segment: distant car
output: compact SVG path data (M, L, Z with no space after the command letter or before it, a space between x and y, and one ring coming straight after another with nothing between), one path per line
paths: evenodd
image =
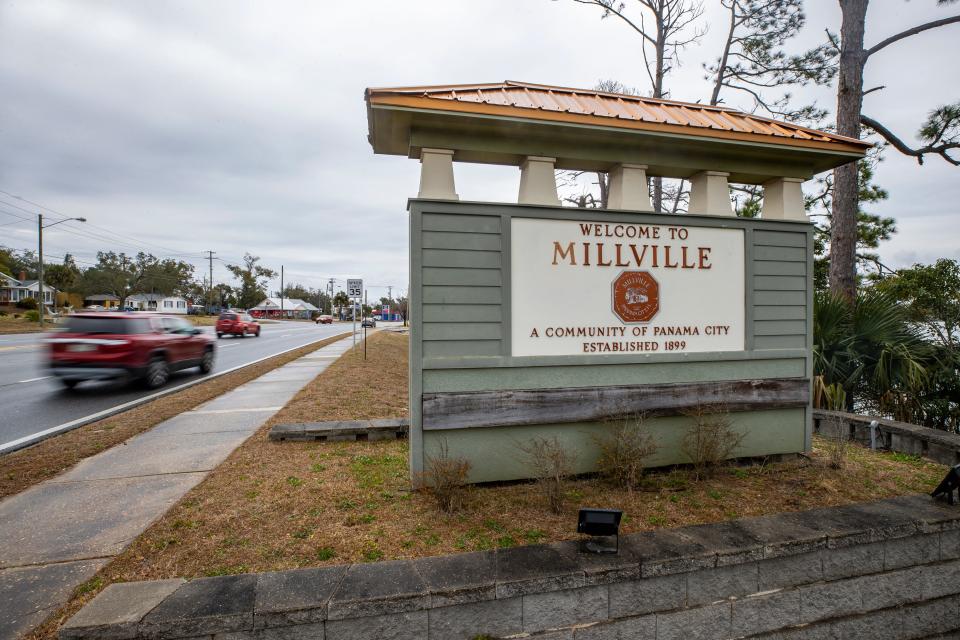
M361 327L372 328L376 327L376 319L368 317L363 319L361 323Z
M217 337L220 338L226 334L243 337L250 335L256 337L260 336L261 328L256 319L245 313L244 312L221 312L216 324L215 329Z
M333 317L330 315L320 315L315 319L315 323L320 324L333 324Z
M171 372L197 366L202 374L208 374L213 368L215 353L215 341L184 319L157 315L119 313L105 314L93 312L75 314L64 318L59 332L47 341L49 371L69 390L85 380L130 379L142 380L147 388L158 388L167 382Z

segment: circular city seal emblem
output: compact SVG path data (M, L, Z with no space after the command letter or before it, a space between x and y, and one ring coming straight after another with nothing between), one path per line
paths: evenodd
M624 271L612 282L612 304L614 313L625 323L637 323L649 321L659 312L659 285L650 273L643 271Z

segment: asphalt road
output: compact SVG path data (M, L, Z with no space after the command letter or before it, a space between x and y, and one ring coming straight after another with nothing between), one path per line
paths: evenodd
M110 408L152 393L135 385L112 382L85 382L69 393L46 371L44 334L0 335L0 445ZM260 338L221 338L218 342L214 373L263 358L337 334L350 331L351 323L327 325L297 322L263 323ZM196 368L174 373L165 388L201 377ZM205 331L212 333L213 327L203 327Z

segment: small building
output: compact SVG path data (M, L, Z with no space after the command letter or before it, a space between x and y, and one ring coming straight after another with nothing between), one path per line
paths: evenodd
M28 280L25 273L20 273L20 279L0 273L0 306L13 306L18 302L28 298L39 299L39 280ZM52 307L56 298L57 290L45 284L43 295L45 306Z
M127 306L139 311L149 311L161 313L178 314L186 315L188 310L188 303L186 299L180 296L149 293L132 294L126 298L126 306Z
M249 310L250 314L258 318L269 318L310 319L314 313L319 313L319 308L312 304L301 299L291 298L268 297L256 306Z
M105 309L113 309L119 306L120 301L118 297L110 294L94 294L83 298L83 306L87 307L94 306L99 306Z

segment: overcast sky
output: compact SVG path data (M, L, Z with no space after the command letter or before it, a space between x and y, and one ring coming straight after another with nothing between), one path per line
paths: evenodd
M328 277L363 276L373 297L407 289L405 202L418 188L418 163L399 156L374 156L366 140L365 87L502 81L508 79L585 88L609 77L649 92L636 35L616 20L601 20L598 10L565 0L370 0L366 2L272 1L96 1L0 0L0 189L69 216L85 216L91 224L65 223L45 232L46 254L56 257L68 252L89 263L100 249L182 256L207 271L200 253L212 249L223 260L236 261L248 250L273 269L285 264L287 280L318 288ZM880 250L884 262L895 267L942 257L960 258L960 170L933 156L923 166L888 149L876 180L891 193L889 200L868 210L896 218L899 233ZM866 86L887 85L866 98L864 111L911 142L929 109L958 99L960 26L953 25L902 41L869 60ZM719 1L705 0L710 33L683 54L683 66L666 80L673 99L706 102L710 95L701 64L716 57L723 35ZM867 46L908 26L955 13L957 8L937 8L935 0L874 0L868 16ZM457 191L464 200L515 201L519 179L517 168L457 164ZM0 192L0 245L35 248L35 224L14 217L39 208ZM807 0L808 25L794 44L796 50L822 41L824 29L839 30L839 10L832 0ZM835 96L826 88L796 92L832 110ZM727 104L749 108L747 99L728 93ZM230 281L222 262L216 262L214 279Z

